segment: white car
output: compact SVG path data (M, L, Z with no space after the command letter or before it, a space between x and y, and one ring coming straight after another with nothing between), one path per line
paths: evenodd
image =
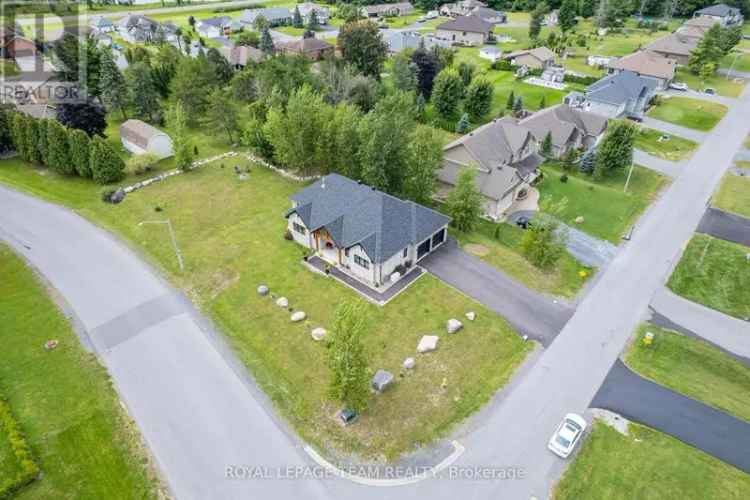
M562 458L567 458L572 452L586 429L587 424L583 417L573 413L569 413L564 418L555 431L548 443L548 448L554 453Z
M669 85L670 89L682 91L686 91L688 90L688 86L686 83L682 82L674 82Z

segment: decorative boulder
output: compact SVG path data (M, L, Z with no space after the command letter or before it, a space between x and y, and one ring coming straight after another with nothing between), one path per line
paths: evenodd
M266 296L269 292L269 288L265 285L259 285L257 289L257 293L261 296Z
M430 335L424 335L421 339L417 347L417 352L422 353L433 351L437 348L437 345L439 338L438 336Z
M578 224L582 224L584 221L585 220L583 216L579 216L575 218L575 223Z
M110 196L110 200L112 204L117 204L123 201L126 195L125 191L121 188L119 188Z
M388 386L392 384L394 378L393 374L385 370L379 369L375 374L372 380L371 385L374 390L379 393L384 391Z
M413 369L415 366L415 360L413 357L409 357L404 360L403 364L403 368L409 370Z
M311 337L316 341L320 341L324 339L326 337L327 333L326 329L322 328L323 327L320 327L313 329L311 333Z
M306 314L302 311L297 311L292 314L290 318L292 322L298 322L302 321L306 318Z
M455 333L460 330L463 326L463 325L459 320L452 318L450 319L449 319L446 325L446 329L449 334Z
M288 299L285 297L279 297L276 301L276 305L283 308L287 308L289 304Z
M469 311L471 312L467 312L466 315L465 315L468 320L473 321L476 319L476 313L473 311Z

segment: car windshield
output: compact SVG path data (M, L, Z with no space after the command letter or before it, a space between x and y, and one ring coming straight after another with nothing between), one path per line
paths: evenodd
M567 439L558 434L556 438L556 442L564 448L568 448L569 447L571 442Z

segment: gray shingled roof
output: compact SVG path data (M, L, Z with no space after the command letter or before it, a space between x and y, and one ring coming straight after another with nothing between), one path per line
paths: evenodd
M697 14L702 15L717 16L722 17L732 15L739 13L739 9L722 3L714 5L695 11Z
M669 54L688 56L697 45L697 41L695 37L686 36L682 36L678 33L673 33L656 40L647 46L646 50Z
M347 249L359 243L373 262L382 263L408 245L419 243L449 223L450 218L431 209L412 202L399 199L338 174L329 174L290 197L298 205L286 212L286 216L296 212L311 232L325 227L338 247Z
M515 120L509 117L494 120L457 139L445 146L443 150L448 150L458 145L463 145L475 160L485 169L491 169L499 165L511 164L518 155L529 138L530 131L518 125Z
M566 104L559 104L539 111L519 122L520 125L529 129L538 141L542 141L550 131L553 144L559 147L564 146L570 139L574 131L578 130L581 134L596 137L604 131L607 125L607 118L590 112L571 108Z
M654 80L643 78L630 71L624 70L619 73L606 76L593 84L586 89L586 97L589 99L619 105L632 99L636 99L644 93L654 89L657 84Z
M493 30L494 25L474 15L468 15L466 16L462 16L446 22L437 26L437 30L463 31L477 33L489 33Z

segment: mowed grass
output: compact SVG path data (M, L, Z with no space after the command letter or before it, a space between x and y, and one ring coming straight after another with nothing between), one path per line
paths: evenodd
M728 79L724 75L716 74L712 76L704 81L699 76L692 73L684 68L679 68L676 73L675 80L686 83L691 90L701 92L706 88L713 88L719 95L736 98L740 96L745 86L745 81L735 81L734 78Z
M520 248L523 232L521 228L503 223L497 224L482 220L478 228L470 233L453 232L462 247L466 250L466 245L480 245L486 248L488 253L478 257L509 275L516 280L539 292L570 298L575 297L588 280L593 276L595 269L583 265L568 253L565 253L554 270L547 272L539 269L528 262L522 254ZM582 277L579 272L586 273Z
M554 490L554 499L560 500L606 499L611 500L655 499L662 500L703 500L707 499L740 500L750 497L750 476L741 471L670 436L640 425L630 423L628 437L602 422L595 422L579 453Z
M509 380L515 368L524 360L529 348L503 319L427 274L384 308L369 305L370 328L365 339L371 371L383 368L397 375L396 385L373 400L357 425L342 429L333 416L339 408L327 395L329 377L325 346L310 339L310 329L319 326L329 327L336 305L347 300L362 300L359 295L340 284L310 271L302 265L303 248L283 239L286 223L283 214L289 206L288 196L303 186L262 168L253 168L248 181L238 181L233 169L241 160L228 160L222 170L219 161L130 195L119 206L106 205L99 201L99 189L85 181L61 178L51 173L44 175L19 162L0 162L0 181L71 206L80 214L119 234L163 269L221 327L238 354L279 409L305 439L323 448L357 452L367 456L393 457L448 433L452 426L476 410ZM416 345L423 335L431 333L441 335L438 351L417 357L417 369L403 378L398 377L404 358L416 355ZM277 307L271 297L260 298L255 289L263 282L276 294L287 296L293 309L306 311L309 321L292 325L288 312ZM138 221L170 218L185 260L185 272L180 274L167 232L156 226L137 227ZM472 309L479 315L457 335L445 335L445 322L450 318L461 318ZM154 214L157 205L164 211Z
M726 106L718 103L684 97L669 97L663 96L658 105L652 107L648 114L650 117L672 123L689 128L704 131L710 130L721 120L728 110Z
M642 127L635 137L635 147L654 156L671 161L680 161L689 159L699 144L687 139L665 133L653 129Z
M688 299L741 319L750 317L750 267L746 255L750 251L747 247L701 234L695 234L689 243L679 263L668 281L668 287L676 293Z
M4 428L5 427L0 426L0 478L8 478L15 477L17 473L21 471L18 461L14 453L10 443L10 438Z
M647 323L639 328L637 339L631 346L624 359L629 367L643 376L675 391L700 401L750 422L750 368L727 354L701 340L679 334ZM644 345L641 341L646 331L654 333L655 337L651 345Z
M636 221L639 216L652 201L660 190L666 185L667 179L654 171L638 166L634 167L627 193L623 192L628 171L617 172L611 177L599 180L593 177L574 171L567 173L567 183L560 180L564 172L557 163L549 162L542 166L545 177L537 187L543 198L550 197L555 203L567 198L567 205L560 217L564 222L593 236L618 244L621 238ZM584 223L575 224L575 219L580 216L584 216Z
M720 63L720 67L727 69L732 69L732 71L736 71L746 73L750 72L750 54L736 50L724 57Z
M720 209L750 218L750 178L745 176L738 176L730 173L725 176L716 194L713 199L713 205Z
M0 366L0 392L6 397L15 416L23 430L42 471L42 475L13 498L21 499L72 498L147 498L156 496L156 484L146 468L146 457L141 449L137 431L123 414L107 373L92 354L85 352L64 316L60 313L30 269L4 245L0 245L0 268L2 272L0 283L0 315L3 327L0 331L3 354ZM56 338L61 344L51 352L44 349L45 341ZM0 444L1 470L5 470L4 445Z

